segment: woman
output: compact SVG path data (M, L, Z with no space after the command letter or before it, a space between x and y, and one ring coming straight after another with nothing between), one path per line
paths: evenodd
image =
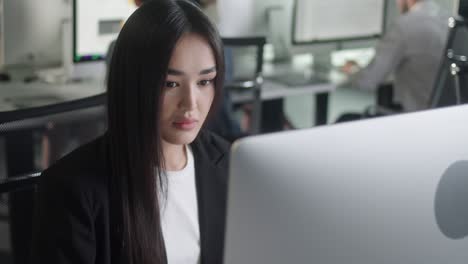
M185 1L158 0L145 3L129 18L118 37L110 68L108 82L108 131L104 136L75 151L44 172L40 189L34 241L33 261L43 263L221 263L224 237L227 165L229 145L225 141L201 128L214 103L221 94L224 66L221 40L209 20L195 5Z

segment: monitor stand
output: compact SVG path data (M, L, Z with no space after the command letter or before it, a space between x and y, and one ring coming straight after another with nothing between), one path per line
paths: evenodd
M274 5L276 6L271 6L266 9L267 20L268 30L268 42L272 44L273 48L274 58L274 62L279 63L286 63L291 60L291 56L289 44L289 40L283 32L287 32L286 25L288 23L284 23L285 17L285 11L284 7L279 5Z
M331 51L324 51L322 52L318 52L313 54L313 62L312 69L313 75L319 77L324 78L328 78L329 74L332 69L332 66Z

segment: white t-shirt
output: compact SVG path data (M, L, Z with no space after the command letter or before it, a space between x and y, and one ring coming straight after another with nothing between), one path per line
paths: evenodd
M191 149L187 145L186 149L187 157L187 164L181 171L168 171L164 172L167 177L167 200L163 201L161 208L161 221L167 256L168 264L192 264L199 263L200 255L200 239L198 215L198 210L195 179L195 170L193 154Z

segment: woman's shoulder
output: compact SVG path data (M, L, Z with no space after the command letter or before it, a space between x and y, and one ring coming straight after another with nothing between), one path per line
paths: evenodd
M105 138L106 137L102 136L78 148L62 158L43 171L41 177L41 184L54 188L63 188L72 191L90 191L94 190L98 192L107 189L106 185L108 171L107 173Z

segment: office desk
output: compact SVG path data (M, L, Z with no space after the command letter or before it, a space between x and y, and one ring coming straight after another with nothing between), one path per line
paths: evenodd
M279 63L275 62L265 62L263 65L263 73L264 81L257 99L254 93L237 89L231 91L232 103L255 102L256 100L263 101L281 99L292 96L314 95L315 105L315 125L323 125L327 123L329 99L329 93L335 90L340 83L346 78L343 74L333 69L325 69L322 73L318 74L312 72L312 61L306 58L302 59ZM316 80L299 84L286 84L278 79L289 74L303 74L313 79L320 77L320 81ZM261 121L254 118L253 123ZM254 113L253 116L260 116L261 114ZM253 127L259 127L259 124L254 124Z
M306 86L289 87L285 84L267 79L265 79L262 85L260 95L260 100L265 101L277 99L280 99L291 96L314 95L315 97L315 125L323 125L327 123L329 93L335 90L337 86L336 84L328 82L304 85ZM233 103L251 102L255 100L253 91L243 91L238 89L231 91L231 98ZM254 122L259 122L259 120L255 120Z
M87 82L82 82L62 84L54 84L38 82L34 82L28 83L20 82L0 83L0 115L1 117L1 112L19 110L25 108L35 107L47 105L84 98L99 94L105 92L104 81L85 81Z
M99 81L90 81L74 83L60 84L54 84L38 82L27 83L21 82L0 83L0 117L2 112L18 110L25 108L34 107L74 100L99 94L105 92L105 86L103 80ZM327 118L328 98L328 94L336 89L336 84L332 83L324 83L312 84L299 87L288 87L287 85L271 80L266 76L261 89L260 100L264 101L284 98L290 96L315 95L316 106L315 121L316 126L326 124ZM254 94L248 91L232 90L232 99L233 103L249 102L254 100Z

